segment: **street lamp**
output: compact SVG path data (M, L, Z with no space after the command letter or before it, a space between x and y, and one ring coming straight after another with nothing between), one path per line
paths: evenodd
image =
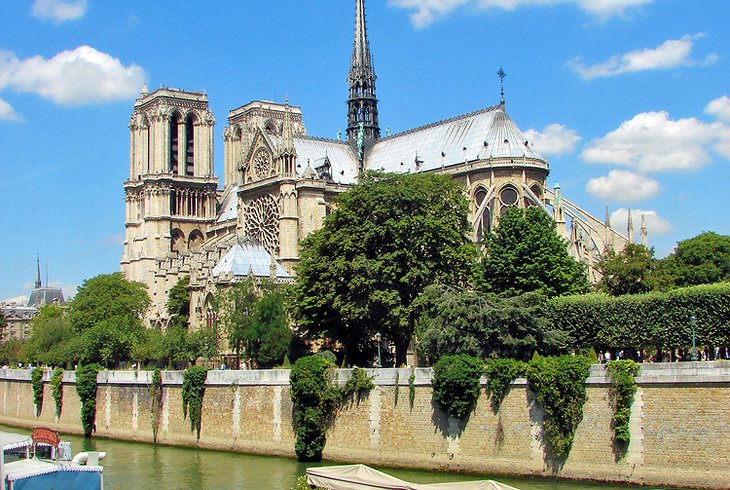
M691 359L689 360L695 361L697 360L696 341L696 334L695 336L696 328L696 318L694 314L691 314L690 318L690 322L692 330L692 352Z
M377 367L380 368L382 367L381 351L381 347L380 343L381 343L382 336L380 332L375 333L375 338L377 342L377 352L378 356Z

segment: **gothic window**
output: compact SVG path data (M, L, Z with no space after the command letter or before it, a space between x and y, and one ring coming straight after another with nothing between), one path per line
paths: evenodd
M174 229L171 233L171 252L177 252L185 250L185 239L184 235L180 229Z
M266 149L262 148L255 153L253 160L254 171L257 177L261 179L268 177L272 172L272 157Z
M477 242L483 242L486 235L488 235L491 231L491 211L489 203L487 204L482 211L481 215L477 221L476 219L476 238ZM487 191L483 188L479 188L475 195L475 206L477 213L487 196Z
M255 199L245 204L244 213L244 225L245 233L248 237L258 241L271 253L278 253L279 245L279 208L276 199L269 195L266 195Z
M517 205L519 197L517 191L514 187L508 185L508 186L503 187L499 194L499 198L502 205L500 209L500 215L504 214L504 213L508 207L515 206Z
M177 192L173 189L170 193L170 214L174 216L175 215L177 215L179 210L177 197L178 199Z
M169 157L169 171L176 174L178 170L178 127L179 119L177 114L174 114L170 119L169 132L170 136Z
M542 200L542 195L540 187L538 184L533 184L530 188L530 190L538 200ZM533 207L538 206L531 197L525 197L525 207Z
M194 176L194 131L193 116L189 115L186 119L185 124L185 135L186 143L185 147L186 149L185 158L186 160L185 175L190 176Z
M199 230L195 230L190 233L188 241L188 248L191 249L201 246L204 240L203 234Z

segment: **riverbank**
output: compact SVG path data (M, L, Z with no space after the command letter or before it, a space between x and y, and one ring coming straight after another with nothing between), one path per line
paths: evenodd
M730 457L722 441L730 422L730 364L719 362L643 364L636 380L639 388L631 411L631 444L623 458L617 458L612 445L610 384L602 366L594 366L587 382L588 398L570 455L562 467L556 468L545 462L541 440L542 414L524 380L515 381L496 415L492 412L486 393L482 391L476 410L465 424L449 418L431 402L431 369L415 369L413 407L409 402L409 369L369 369L376 386L365 398L342 409L327 436L324 458L334 461L355 461L367 464L486 473L543 476L676 487L724 489L728 487L726 469L730 463ZM203 403L201 439L197 439L182 411L182 372L163 372L162 404L158 413L153 410L150 396L151 372L103 371L97 377L96 435L119 440L153 442L155 422L158 443L294 457L294 436L287 370L266 371L209 371ZM29 371L0 369L0 422L18 426L48 425L66 433L82 434L74 372L64 373L62 412L57 418L47 373L41 413L36 417ZM340 370L339 381L344 382L350 370Z

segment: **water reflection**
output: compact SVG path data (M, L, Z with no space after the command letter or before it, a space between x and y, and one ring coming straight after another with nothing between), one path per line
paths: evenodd
M298 476L304 474L306 467L312 465L299 463L294 459L233 453L186 448L180 448L102 439L87 439L62 434L62 439L71 441L74 453L84 450L98 450L108 452L104 462L105 490L151 489L159 490L176 489L231 489L256 490L289 490ZM495 479L524 490L576 490L580 489L625 490L632 488L628 486L590 484L541 479L524 479L495 477ZM385 469L389 473L406 480L423 483L430 482L463 481L489 478L484 475L471 475L407 470ZM23 433L24 429L0 426L0 430Z

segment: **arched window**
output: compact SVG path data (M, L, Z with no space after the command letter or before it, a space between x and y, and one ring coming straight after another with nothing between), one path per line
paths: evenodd
M190 233L188 241L188 249L192 249L201 246L204 240L203 234L199 230L195 230Z
M504 214L507 208L518 205L519 196L516 189L510 185L507 185L502 188L499 194L499 198L501 203L500 215Z
M530 190L539 201L542 201L542 192L541 187L537 184L533 184L530 188ZM533 207L537 206L537 205L532 198L525 196L525 207Z
M185 157L186 158L185 175L190 176L194 176L194 129L193 116L189 115L186 119L185 124L185 136L186 142L185 146L186 150Z
M169 158L169 171L176 174L178 170L178 144L179 146L178 134L179 116L175 114L170 118L169 131L170 135Z
M476 228L476 238L477 242L483 242L485 237L491 232L491 207L490 203L487 203L482 210L479 219L475 220ZM475 206L476 212L478 212L487 196L487 191L483 188L479 188L475 194Z
M177 252L182 251L186 249L185 242L185 237L181 230L175 228L171 233L171 252Z

